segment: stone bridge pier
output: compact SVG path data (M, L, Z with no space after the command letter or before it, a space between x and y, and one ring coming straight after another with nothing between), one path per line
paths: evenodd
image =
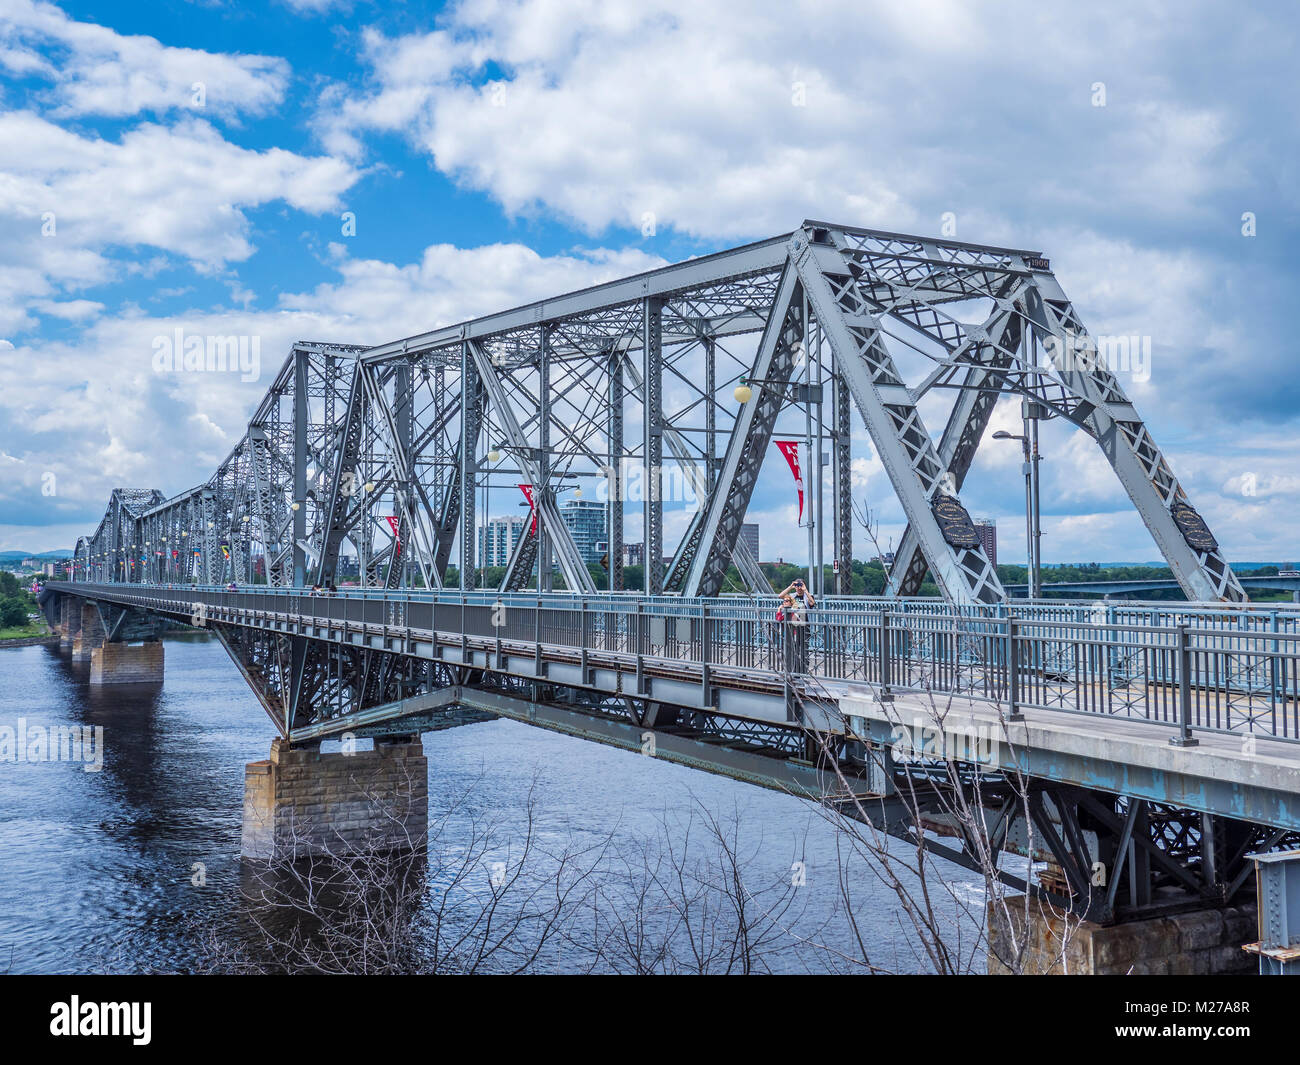
M60 650L71 652L81 628L83 601L66 595L59 598L57 628L60 638Z
M272 742L269 759L246 764L241 850L243 857L273 861L424 850L427 843L428 815L427 762L419 737L376 738L374 750L324 753L316 746L291 747L279 737Z
M121 684L159 684L163 681L164 655L158 622L112 607L106 608L96 601L65 595L60 604L60 648L70 650L72 661L90 663L89 683L93 686Z
M136 644L106 641L92 651L90 662L91 666L89 681L91 685L137 684L161 684L164 676L164 653L162 641L154 640Z
M77 662L89 662L95 649L102 647L106 634L98 606L94 602L81 599L79 615L76 635L72 644L72 661Z
M1257 958L1244 948L1256 935L1256 908L1250 904L1186 912L1109 925L1077 920L1042 903L1017 896L988 904L988 973L1003 976L1017 971L1025 975L1217 975L1250 973L1256 970Z

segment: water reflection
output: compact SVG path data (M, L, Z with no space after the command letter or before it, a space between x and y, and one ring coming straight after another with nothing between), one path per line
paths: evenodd
M91 689L86 665L45 647L0 650L0 719L104 727L104 769L88 774L76 763L0 764L0 968L16 972L238 971L286 964L285 941L302 946L292 967L332 969L368 923L389 929L389 945L360 954L363 969L634 971L693 964L727 971L738 895L727 893L728 859L708 837L706 818L731 826L735 851L744 857L750 913L780 914L764 944L764 966L778 970L820 969L825 963L797 946L800 937L843 938L845 931L835 833L798 799L502 720L426 736L433 836L427 856L381 863L360 878L344 869L307 884L299 871L280 871L273 880L239 858L244 763L266 757L271 733L265 714L217 642L168 639L162 687ZM853 894L875 963L904 972L924 967L891 892L864 867L853 871ZM804 881L792 887L793 863L802 862ZM978 892L978 877L953 874Z

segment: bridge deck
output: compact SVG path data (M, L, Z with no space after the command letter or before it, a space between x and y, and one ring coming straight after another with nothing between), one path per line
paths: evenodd
M239 593L212 589L77 584L59 589L159 614L178 621L239 627L466 668L473 672L661 703L783 729L808 729L896 744L898 726L943 716L946 727L973 728L1010 763L1034 775L1287 828L1300 828L1300 749L1296 745L1296 635L1207 630L1196 643L1185 630L1025 621L1011 636L985 619L817 611L805 634L764 620L752 605L676 606L630 600L581 606L564 599L515 601L502 610L490 602L393 592L380 599L343 595L319 597L281 588ZM292 739L320 738L356 724L355 707L337 707ZM370 722L403 718L429 709L417 700L362 711ZM1007 721L1015 677L1015 708L1026 715L1025 725ZM883 678L899 694L895 702L878 701ZM1193 747L1170 744L1180 736L1199 740Z
M1261 737L1244 744L1242 737L1221 733L1198 733L1195 746L1172 746L1168 730L1157 723L1134 719L1068 714L1033 708L1025 709L1023 722L1007 721L1003 708L987 702L959 700L949 703L945 695L898 693L892 703L882 703L873 695L863 696L856 686L831 686L839 708L856 730L876 741L911 744L917 755L944 754L1031 776L1287 829L1300 829L1300 752L1287 743Z

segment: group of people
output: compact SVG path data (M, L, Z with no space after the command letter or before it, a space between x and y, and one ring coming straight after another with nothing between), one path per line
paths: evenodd
M318 584L313 585L309 593L310 596L334 595L337 594L337 590L333 582L328 582L323 586Z
M776 620L799 625L807 624L808 613L815 605L815 600L802 579L796 579L779 594L780 604L776 614Z
M809 649L808 613L815 605L815 599L802 579L796 579L785 589L779 593L780 603L775 616L775 642L783 661L783 668L788 671L798 673L806 672Z

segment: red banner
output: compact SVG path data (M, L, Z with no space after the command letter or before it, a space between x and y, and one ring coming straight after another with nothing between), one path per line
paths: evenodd
M399 532L400 524L400 520L398 516L385 516L385 519L389 525L398 548L400 551L401 541Z
M537 531L537 511L533 487L531 484L519 484L518 486L524 495L529 505L531 517L530 535L536 535Z
M776 445L788 462L794 479L798 497L799 511L799 520L801 523L804 504L804 483L801 470L798 452L799 442L794 440L775 440Z

